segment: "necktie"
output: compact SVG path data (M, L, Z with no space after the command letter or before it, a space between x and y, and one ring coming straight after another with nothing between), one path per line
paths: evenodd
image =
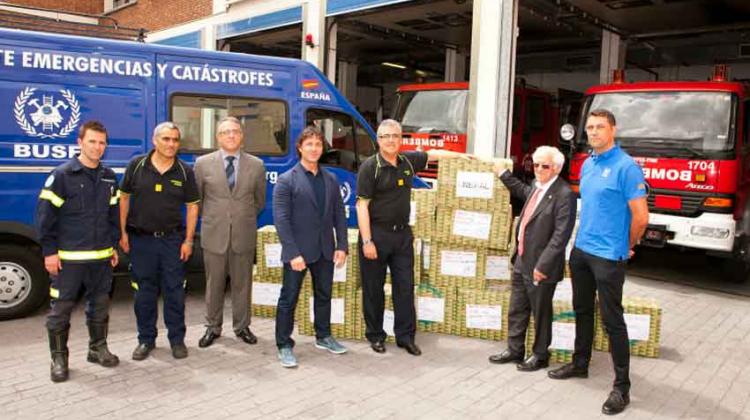
M226 156L227 165L225 169L228 183L230 191L232 191L234 187L236 182L235 169L234 164L235 156Z
M528 203L527 203L522 216L519 230L518 247L518 254L523 256L524 250L524 243L525 229L528 222L535 209L540 189L536 188L529 199Z

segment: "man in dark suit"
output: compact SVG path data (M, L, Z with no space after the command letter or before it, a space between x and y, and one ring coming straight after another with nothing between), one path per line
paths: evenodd
M295 342L291 337L294 321L294 314L303 279L308 269L311 273L314 290L314 322L316 334L316 347L338 355L348 351L331 336L330 321L331 299L334 265L340 266L345 263L348 249L347 226L343 202L336 177L318 164L323 151L323 134L317 127L306 127L296 141L300 162L279 177L273 193L273 216L282 247L283 283L277 307L276 324L276 340L280 364L285 367L297 367L297 361L292 351Z
M533 154L535 185L530 187L514 177L511 173L497 165L495 169L501 180L517 198L525 201L516 235L517 245L513 260L512 288L509 312L509 327L508 348L500 354L490 356L490 362L499 364L516 362L519 371L534 371L547 367L549 363L549 347L552 337L553 297L557 283L563 278L565 250L575 224L577 199L566 182L558 176L564 164L564 156L557 148L542 145ZM535 331L533 353L524 361L526 331L532 312L535 320Z

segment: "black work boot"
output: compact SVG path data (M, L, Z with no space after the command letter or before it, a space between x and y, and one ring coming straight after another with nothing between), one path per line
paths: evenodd
M50 378L54 382L63 382L67 380L69 376L68 363L68 350L67 346L68 336L68 329L61 330L48 330L48 334L51 356Z
M88 322L89 336L90 336L89 349L87 360L92 363L96 363L106 367L113 367L119 365L119 358L108 350L106 339L108 330L108 321L101 322Z

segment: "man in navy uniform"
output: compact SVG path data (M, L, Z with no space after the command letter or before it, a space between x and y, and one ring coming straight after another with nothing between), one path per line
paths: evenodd
M52 360L51 369L51 380L59 383L68 379L68 338L70 315L80 291L84 289L87 302L85 310L90 339L87 361L107 367L117 366L120 360L107 349L107 337L110 301L109 294L112 283L112 268L118 264L118 255L115 247L119 239L118 198L119 192L114 172L100 163L107 145L107 132L104 126L96 121L90 121L81 126L77 141L81 151L77 156L55 169L47 179L39 197L36 222L46 269L50 275L51 308L47 318L47 327Z
M193 242L199 209L199 194L193 169L177 157L180 140L180 130L171 122L163 122L155 127L153 137L154 149L146 155L135 157L128 165L121 186L120 221L122 228L120 246L130 255L135 293L134 309L136 314L139 343L132 355L133 360L144 360L154 348L157 334L156 324L158 307L157 302L160 290L164 300L164 320L168 330L168 337L174 359L186 358L188 353L184 340L186 330L184 318L184 263L192 256ZM184 205L187 209L185 221L182 212Z

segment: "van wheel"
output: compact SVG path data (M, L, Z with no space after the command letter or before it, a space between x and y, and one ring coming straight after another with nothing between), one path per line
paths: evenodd
M19 318L30 314L39 308L46 298L49 287L48 276L44 267L42 258L35 252L26 247L15 245L0 246L0 320Z

